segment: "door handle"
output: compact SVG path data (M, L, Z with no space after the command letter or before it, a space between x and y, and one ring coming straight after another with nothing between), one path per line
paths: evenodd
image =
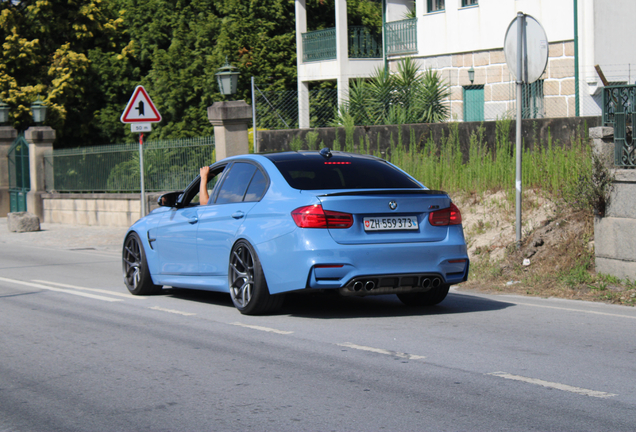
M238 211L234 213L233 212L232 216L234 219L238 219L243 218L245 214L241 211Z
M192 218L191 218L187 221L191 224L196 224L198 221L198 217L194 217Z

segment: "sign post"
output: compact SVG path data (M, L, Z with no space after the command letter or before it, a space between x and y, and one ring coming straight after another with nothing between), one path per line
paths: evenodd
M151 123L156 123L161 121L161 116L143 86L137 86L120 119L122 123L126 123L131 124L131 132L136 133L140 133L139 144L140 170L141 202L141 217L146 216L145 184L144 179L143 148L143 140L144 132L151 132Z
M515 76L516 82L516 177L515 185L516 193L516 237L517 247L520 247L522 230L522 166L522 101L523 85L533 83L544 73L548 59L548 45L546 33L540 23L532 17L519 11L517 16L510 24L506 33L504 48L507 65L511 73Z

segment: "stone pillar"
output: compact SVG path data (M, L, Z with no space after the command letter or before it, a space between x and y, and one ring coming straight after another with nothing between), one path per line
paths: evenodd
M208 118L210 122L214 127L214 132L216 159L218 161L231 156L249 153L248 129L248 125L252 118L251 106L246 104L244 100L239 101L216 102L208 108Z
M337 79L337 87L338 103L339 107L348 101L349 93L349 77L350 73L349 68L348 45L348 29L347 6L346 0L335 0L336 40L336 57L338 74Z
M298 97L299 129L305 129L310 128L310 118L309 95L309 82L303 82L299 80L298 83Z
M307 32L307 19L306 0L295 0L296 41L297 49L297 70L300 70L303 62L304 49L301 35ZM298 76L297 89L298 87L298 110L299 128L301 129L310 127L309 95L309 82L303 81L301 76Z
M9 167L8 152L11 145L17 137L17 131L13 127L3 126L0 129L0 217L7 217L7 215L10 211L9 177Z
M31 127L25 131L25 138L29 145L30 190L27 195L27 211L33 214L39 218L41 222L44 221L44 214L43 209L42 196L46 191L46 170L44 157L52 152L52 145L56 135L55 130L47 126Z
M613 169L614 181L609 203L603 216L595 215L594 226L595 264L597 272L611 275L621 279L636 280L636 229L636 171L632 169ZM614 131L612 127L599 127L590 129L590 136L593 141L593 150L609 168L614 166Z

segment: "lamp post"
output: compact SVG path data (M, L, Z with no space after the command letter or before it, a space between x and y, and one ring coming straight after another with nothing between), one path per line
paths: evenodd
M9 109L10 111L9 105L4 102L0 99L0 126L4 126L8 123L9 113Z
M53 173L47 176L45 172L53 168L44 162L46 156L52 152L53 148L53 143L56 136L55 131L50 127L43 124L46 119L47 107L39 94L36 100L31 106L32 116L35 125L27 129L24 134L24 138L28 142L29 168L30 189L26 196L27 210L31 213L38 217L40 221L44 221L44 212L42 195L46 193L47 187L52 188L53 184L46 184L47 179L53 179Z
M473 67L471 65L471 67L468 71L468 76L471 83L472 85L474 81L474 79L475 71Z
M242 100L240 101L231 101L215 102L208 109L208 118L210 122L214 127L215 147L217 161L230 156L249 153L248 124L252 117L251 107ZM224 66L219 68L215 76L217 77L220 93L224 95L230 95L236 92L239 73L236 68L230 65L226 57L226 62Z
M42 125L46 118L47 109L46 105L42 101L40 96L38 96L35 102L31 106L33 121L38 125Z
M237 83L240 72L236 71L236 67L230 65L226 59L225 65L218 69L216 74L217 80L221 94L226 95L230 95L236 93L237 89Z

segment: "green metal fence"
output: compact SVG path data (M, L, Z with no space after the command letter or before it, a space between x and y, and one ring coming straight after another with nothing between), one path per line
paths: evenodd
M54 176L52 184L47 184L48 191L63 192L140 192L140 182L139 143L131 143L69 149L54 150L51 155L45 157L45 163L53 167ZM200 167L215 162L214 137L203 137L171 140L145 142L143 146L144 164L145 190L151 192L181 190L198 175Z
M350 26L348 29L348 52L349 58L382 58L382 34L364 26Z
M625 85L621 86L608 86L603 89L603 123L614 128L615 160L615 166L628 167L636 167L636 142L634 139L634 125L636 125L636 85Z
M385 23L386 49L387 55L414 53L418 52L417 43L417 18L403 20L390 22Z
M334 59L336 58L336 28L330 28L324 30L314 31L302 34L303 54L303 62L320 61Z
M9 193L10 197L10 212L16 212L26 211L26 198L27 194L30 190L30 178L29 155L28 143L22 133L16 139L9 148L7 156L8 160Z
M309 32L302 34L303 58L303 62L310 62L336 59L336 28L329 28L322 30ZM380 33L364 26L350 26L348 29L348 58L382 58L382 37Z

